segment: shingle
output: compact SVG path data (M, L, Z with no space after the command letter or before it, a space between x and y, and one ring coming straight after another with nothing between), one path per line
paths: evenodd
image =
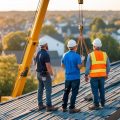
M105 88L106 92L106 104L105 108L99 110L93 111L88 110L88 106L92 105L92 101L88 102L84 100L84 97L91 93L91 91L90 84L85 82L84 81L84 75L81 76L81 86L77 97L76 106L81 108L83 112L74 114L69 114L68 112L64 113L60 110L62 103L62 99L64 87L64 83L59 84L55 86L53 86L53 90L52 97L53 104L59 107L59 111L53 112L45 112L45 110L41 111L38 111L37 108L37 91L33 92L17 98L8 102L0 104L0 120L14 119L17 120L19 119L24 120L32 119L47 120L92 120L90 119L97 120L103 120L108 118L117 111L120 107L120 61L119 64L114 64L112 67L108 80L106 80ZM44 103L45 101L45 93L44 95Z

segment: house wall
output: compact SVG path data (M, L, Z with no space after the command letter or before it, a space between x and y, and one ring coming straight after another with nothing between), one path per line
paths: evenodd
M64 43L60 42L57 40L51 37L46 35L46 36L41 37L40 39L43 39L47 41L48 45L49 51L57 51L59 56L62 56L64 52Z

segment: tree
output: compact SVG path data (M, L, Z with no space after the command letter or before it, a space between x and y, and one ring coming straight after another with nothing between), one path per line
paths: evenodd
M19 31L15 32L8 33L5 37L4 35L3 42L3 49L6 50L23 50L24 46L25 48L25 44L27 37L26 39L27 35L23 32Z
M0 94L3 95L10 95L12 92L13 86L15 82L16 74L17 76L17 71L18 67L16 57L13 55L8 55L10 56L3 55L5 56L0 56Z
M37 84L38 86L37 81L34 76L29 75L27 78L27 79L24 89L23 94L31 92L37 89Z
M0 96L10 96L12 92L13 88L15 84L15 80L17 76L18 66L16 58L14 55L3 55L5 56L0 56ZM37 82L36 82L34 77L29 74L28 78L27 76L26 84L24 88L23 94L24 92L24 94L32 91L37 89Z
M88 48L89 51L91 51L92 47L91 40L88 38L84 38L85 43L87 48ZM86 56L87 56L87 52L85 48L84 43L82 47L83 47L83 55ZM80 45L79 43L77 52L80 54L81 50L81 43Z
M44 34L50 35L57 34L57 32L54 28L53 26L49 25L45 25L42 29L41 33Z
M96 25L92 25L91 27L91 31L94 32L98 31L98 29Z
M91 39L92 37L92 40L96 38L97 37L101 39L102 43L102 48L101 49L107 52L107 53L109 57L111 62L116 61L120 59L120 53L119 55L120 51L120 44L116 41L118 40L116 40L109 35L105 35L101 33L94 34L93 32Z
M91 24L90 25L91 30L95 32L97 32L101 30L105 29L106 25L102 19L100 18L95 18Z

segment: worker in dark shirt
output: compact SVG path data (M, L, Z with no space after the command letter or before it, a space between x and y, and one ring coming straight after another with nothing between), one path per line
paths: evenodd
M53 73L52 68L50 63L50 59L49 55L47 51L48 49L48 45L46 41L42 39L41 39L39 44L41 48L42 49L38 51L36 58L36 63L37 69L36 67L37 74L37 78L39 82L38 89L38 104L39 110L45 109L46 107L46 111L54 111L58 109L57 107L52 106L51 97L52 89L52 85ZM46 92L46 105L47 106L43 105L43 92L45 86Z

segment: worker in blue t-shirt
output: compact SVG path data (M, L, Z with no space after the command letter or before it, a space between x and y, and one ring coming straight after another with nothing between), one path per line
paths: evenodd
M75 113L80 112L80 109L75 108L75 106L76 96L77 96L80 84L80 69L82 65L82 62L81 57L80 55L76 53L77 49L77 45L75 40L69 40L67 46L69 50L69 51L64 54L61 61L61 66L64 67L65 71L65 88L63 98L62 111L64 112L68 111L67 110L68 97L71 89L72 89L72 93L70 101L69 112L71 113ZM82 57L83 61L84 59L84 57Z

